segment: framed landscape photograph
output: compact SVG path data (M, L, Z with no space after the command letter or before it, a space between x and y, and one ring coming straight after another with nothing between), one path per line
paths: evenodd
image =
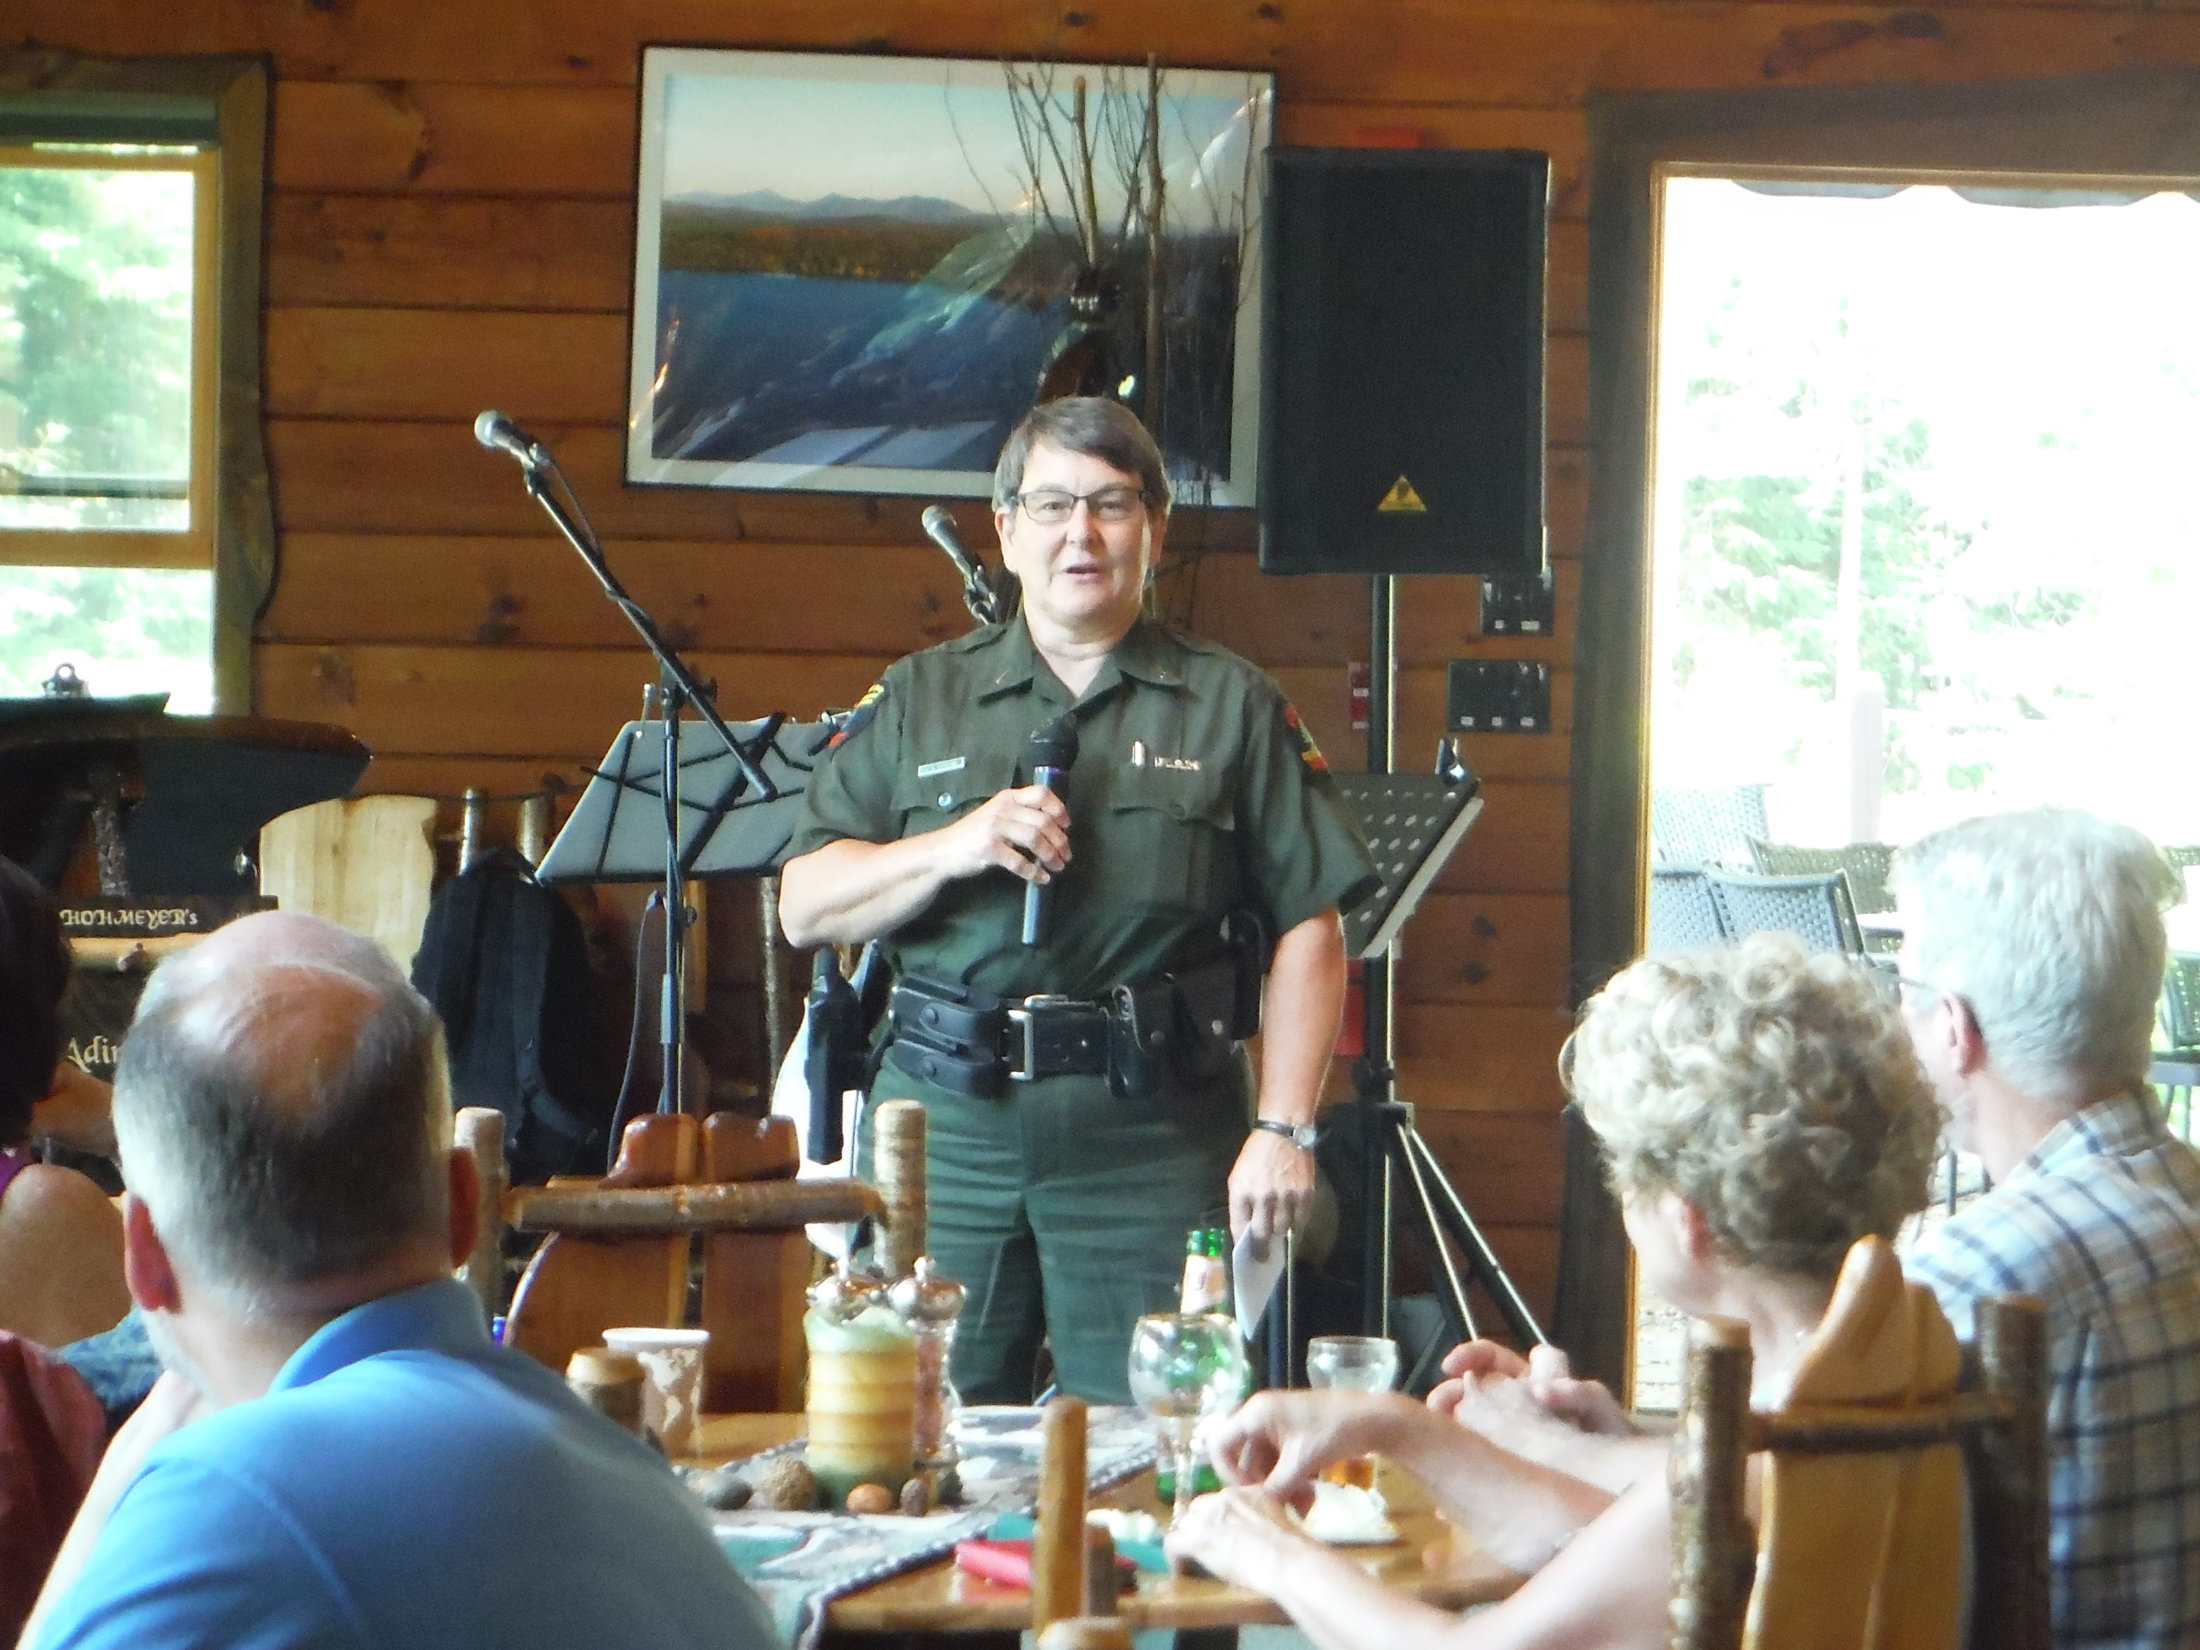
M1260 171L1272 128L1273 76L1254 72L649 47L644 51L627 478L638 483L984 497L1004 438L1036 401L1065 393L1111 393L1148 420L1186 502L1251 505L1257 444Z

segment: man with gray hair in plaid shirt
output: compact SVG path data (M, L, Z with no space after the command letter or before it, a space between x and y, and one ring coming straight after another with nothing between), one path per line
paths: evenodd
M2047 1303L2050 1365L2051 1559L2054 1640L2061 1649L2200 1644L2200 1155L2172 1134L2147 1080L2153 1022L2167 953L2161 911L2180 891L2162 855L2137 832L2074 810L2048 809L1979 818L1932 835L1899 855L1894 874L1905 931L1901 963L1903 1010L1924 1067L1949 1112L1949 1140L1982 1159L1993 1189L1926 1236L1904 1264L1935 1291L1960 1334L1969 1334L1974 1301L2020 1291Z

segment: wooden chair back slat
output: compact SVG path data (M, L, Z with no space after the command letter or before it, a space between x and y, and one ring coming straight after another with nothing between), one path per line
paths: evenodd
M1822 1326L1798 1362L1787 1403L1769 1414L1750 1414L1747 1328L1730 1320L1700 1320L1691 1337L1671 1473L1675 1566L1670 1645L1687 1650L1957 1650L1962 1617L1963 1531L1972 1532L1970 1647L2044 1650L2048 1642L2044 1308L2022 1297L1983 1303L1978 1314L1983 1390L1955 1392L1961 1353L1928 1290L1905 1282L1889 1246L1868 1238L1852 1251ZM1749 1451L1766 1450L1761 1517L1753 1536L1744 1510Z

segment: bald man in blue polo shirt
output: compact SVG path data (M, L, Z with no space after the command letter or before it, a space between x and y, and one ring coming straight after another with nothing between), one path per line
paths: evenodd
M272 914L245 919L157 972L142 1002L117 1075L114 1119L127 1178L126 1253L132 1292L169 1372L112 1448L24 1636L34 1646L381 1646L556 1649L627 1644L769 1650L776 1639L763 1606L719 1553L702 1514L653 1453L574 1401L553 1372L489 1342L475 1299L450 1273L470 1246L475 1205L472 1160L451 1148L449 1102L435 1017L376 947L314 918Z

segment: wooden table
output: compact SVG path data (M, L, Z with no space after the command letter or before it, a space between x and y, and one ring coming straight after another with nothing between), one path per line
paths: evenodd
M828 1606L827 1622L832 1635L1017 1633L1031 1628L1030 1593L987 1583L943 1559L843 1596ZM1345 1549L1388 1585L1442 1608L1457 1609L1501 1599L1525 1578L1496 1564L1451 1529L1416 1480L1383 1464L1379 1480L1402 1541L1383 1547ZM1136 1591L1122 1596L1118 1612L1133 1629L1203 1629L1286 1623L1288 1616L1260 1593L1215 1579L1139 1574ZM800 1435L802 1418L796 1415L709 1416L702 1426L698 1459L714 1463L738 1458ZM1149 1471L1094 1497L1094 1505L1160 1510Z

